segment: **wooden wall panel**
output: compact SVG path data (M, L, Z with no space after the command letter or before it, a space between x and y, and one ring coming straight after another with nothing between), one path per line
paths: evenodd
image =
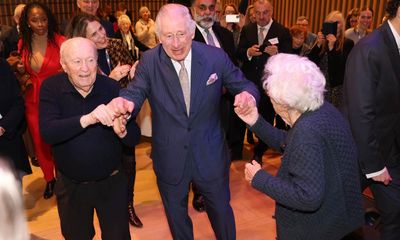
M340 10L346 15L348 11L354 7L360 7L365 5L370 6L374 9L374 20L373 27L379 26L384 15L385 3L387 2L383 0L277 0L273 1L274 6L274 19L288 27L292 26L295 22L297 16L305 15L310 19L312 31L317 32L320 28L325 17L331 10ZM70 17L76 10L76 0L38 0L47 4L55 14L59 22ZM154 19L159 8L168 1L166 0L126 0L129 9L133 12L133 17L136 21L138 17L138 9L143 5L147 5L152 12L152 18ZM12 20L13 10L16 5L20 3L25 3L30 1L16 0L0 0L0 24L12 25ZM110 4L115 10L119 1L120 0L100 0L101 5ZM238 4L241 0L220 0L223 7L225 3L232 2ZM248 0L251 3L255 0Z

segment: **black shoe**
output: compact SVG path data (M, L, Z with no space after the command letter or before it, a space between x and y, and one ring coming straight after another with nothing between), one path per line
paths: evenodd
M54 188L56 181L54 178L53 180L52 180L48 182L47 182L45 190L43 194L44 199L48 199L52 197L54 193Z
M247 142L252 145L256 144L255 143L254 139L253 134L252 132L247 132Z
M40 166L38 161L37 157L33 157L29 159L31 159L31 165L36 166L34 167L39 167Z
M143 225L141 221L136 214L134 208L133 202L129 202L128 207L129 223L133 226L139 228L143 227Z
M200 194L194 194L193 200L192 203L194 209L199 212L204 212L205 210L205 204L204 197Z
M262 166L263 163L262 159L262 155L260 156L256 154L255 154L250 161L251 162L254 160L257 162Z

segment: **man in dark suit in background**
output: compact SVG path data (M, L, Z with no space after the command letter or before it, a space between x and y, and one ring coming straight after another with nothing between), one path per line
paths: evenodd
M215 20L216 0L195 0L192 4L191 10L194 21L195 19L196 25L195 36L193 40L223 49L228 55L234 64L237 65L237 62L235 58L235 49L233 36L231 32L225 28L221 27L219 24L215 24ZM245 126L244 122L240 120L234 112L233 107L234 96L225 91L221 104L222 123L227 135L227 139L230 150L230 156L231 160L235 160L242 159L243 141ZM198 211L204 211L204 200L197 190L196 186L192 184L194 195L192 203L194 208Z
M362 184L364 189L369 186L374 196L374 200L381 215L381 239L385 240L392 239L400 239L400 71L399 67L400 59L400 0L389 0L387 6L388 20L379 28L359 41L354 47L347 60L344 84L344 113L348 117L356 144L358 148L359 163L363 174Z
M291 39L289 30L272 19L273 11L273 7L270 1L266 0L257 0L254 4L254 10L256 19L256 23L251 23L243 27L241 34L237 52L239 58L243 63L242 69L247 79L253 81L259 88L261 95L259 110L260 114L270 123L273 125L275 116L276 115L269 98L264 92L262 85L262 79L264 67L269 57L277 54L278 53L290 53L291 49ZM253 159L262 164L262 157L268 146L260 140L258 144L254 149L254 154ZM277 116L276 126L283 129L285 126L283 121Z
M135 77L125 90L121 90L120 98L116 98L108 105L111 112L117 115L133 111L133 115L137 114L144 100L148 97L152 110L153 133L152 140L152 157L158 185L173 238L189 240L194 238L192 223L188 213L188 198L189 184L192 182L196 184L200 192L205 197L206 210L217 239L236 239L234 216L230 204L229 175L230 161L226 142L221 124L220 110L220 104L222 97L222 88L226 87L235 97L235 105L246 114L250 107L254 107L259 96L256 86L246 79L240 70L231 61L224 51L192 40L195 33L195 23L192 19L187 8L178 4L166 4L160 10L156 19L156 31L161 44L156 47L145 52L137 68ZM114 122L114 130L121 135L126 131L119 121L122 117L117 117Z

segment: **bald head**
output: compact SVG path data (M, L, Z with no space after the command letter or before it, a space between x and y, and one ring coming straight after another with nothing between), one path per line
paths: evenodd
M91 90L93 86L96 79L97 69L97 49L95 44L90 40L85 38L79 37L69 39L62 44L60 49L61 61L60 61L63 69L68 75L68 79L81 95L86 96Z
M254 12L257 25L262 26L262 27L265 26L271 21L273 13L273 7L270 1L266 0L259 0L254 3Z
M93 15L96 15L99 7L99 0L77 0L77 5L79 9L83 12Z

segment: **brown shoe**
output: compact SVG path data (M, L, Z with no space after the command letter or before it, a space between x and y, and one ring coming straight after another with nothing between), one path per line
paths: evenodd
M129 202L128 206L128 210L129 220L130 224L134 226L135 227L139 228L143 227L143 225L141 221L136 214L134 208L133 202Z

